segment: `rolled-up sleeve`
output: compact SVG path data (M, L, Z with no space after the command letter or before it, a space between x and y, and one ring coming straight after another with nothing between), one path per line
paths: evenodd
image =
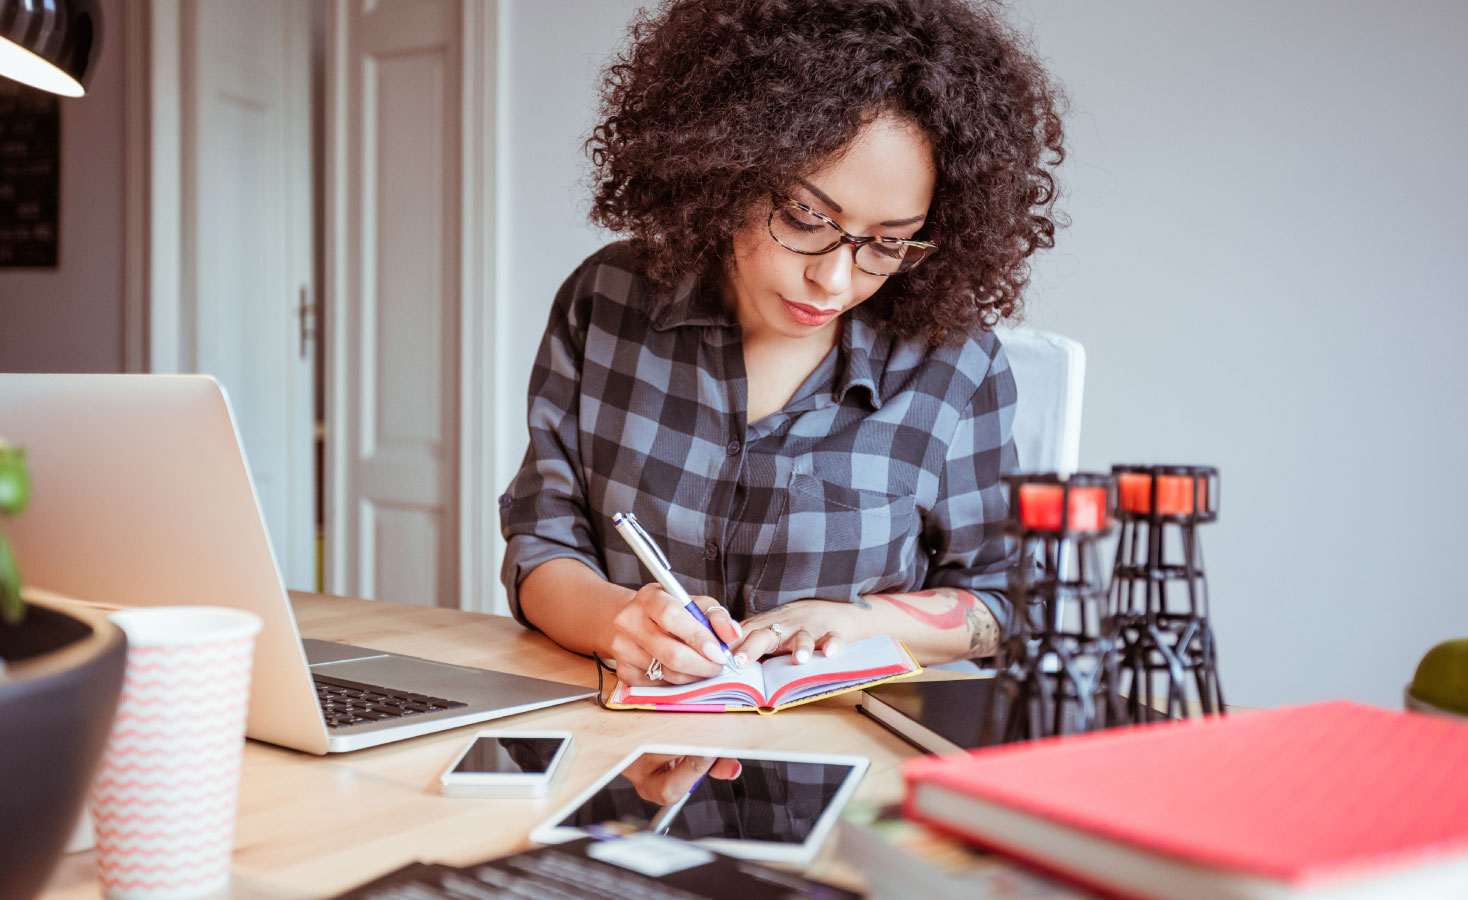
M1008 571L1017 551L1016 542L1003 533L1002 524L1008 515L1008 492L1000 475L1017 470L1018 462L1012 431L1017 391L1004 349L996 342L990 365L959 419L945 459L938 497L924 524L926 543L933 553L925 587L953 587L971 591L989 608L1004 634L1012 620L1012 605L1006 591Z
M554 558L576 558L599 574L605 574L587 511L587 495L578 441L578 416L582 360L586 337L590 294L582 289L591 269L597 264L594 256L572 273L557 294L533 368L528 391L529 444L522 465L499 501L501 530L507 544L501 574L513 616L524 625L532 627L521 611L518 592L520 583L536 567Z

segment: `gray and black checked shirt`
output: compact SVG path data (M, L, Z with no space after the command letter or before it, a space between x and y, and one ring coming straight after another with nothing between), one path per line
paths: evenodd
M1010 607L1003 593L1010 550L999 529L1009 503L1000 475L1017 467L1011 432L1017 390L1001 344L987 331L941 349L884 333L864 305L844 315L840 342L779 412L747 424L747 387L739 326L712 290L689 278L674 302L652 311L648 291L625 244L612 244L585 260L558 291L529 383L529 444L521 468L500 500L502 530L508 544L502 575L515 616L528 626L519 608L518 585L533 568L558 557L578 559L613 583L636 589L651 579L612 525L615 512L631 511L661 546L689 594L714 596L740 619L804 597L849 602L865 594L951 586L975 591L1005 626Z

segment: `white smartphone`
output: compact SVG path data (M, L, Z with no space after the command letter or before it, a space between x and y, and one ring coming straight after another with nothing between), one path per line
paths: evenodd
M572 735L564 731L479 731L440 775L440 792L448 796L481 797L537 797L546 795L567 767Z

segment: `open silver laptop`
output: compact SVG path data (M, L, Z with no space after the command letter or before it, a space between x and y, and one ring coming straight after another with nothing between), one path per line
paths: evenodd
M209 376L0 374L0 437L26 448L34 487L29 509L4 523L27 583L86 601L121 606L204 604L236 607L257 613L264 622L257 644L246 734L252 738L316 754L347 751L592 696L593 689L319 641L301 641L266 529L226 394ZM325 713L317 692L338 698Z

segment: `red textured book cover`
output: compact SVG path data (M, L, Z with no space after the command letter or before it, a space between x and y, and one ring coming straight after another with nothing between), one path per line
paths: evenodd
M1441 718L1340 701L1188 721L1161 723L910 761L904 768L910 818L924 818L912 801L913 785L924 781L1155 853L1216 868L1297 884L1468 852L1468 726Z

